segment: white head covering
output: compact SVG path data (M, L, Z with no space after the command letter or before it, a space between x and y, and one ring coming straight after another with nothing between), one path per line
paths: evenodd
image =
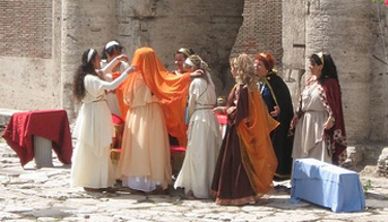
M116 41L112 41L108 42L105 46L105 50L115 45L121 45Z
M91 48L91 50L90 48L88 54L87 58L87 62L88 64L91 60L95 50Z
M195 66L193 62L188 58L187 58L184 63L189 66L192 67L194 67Z

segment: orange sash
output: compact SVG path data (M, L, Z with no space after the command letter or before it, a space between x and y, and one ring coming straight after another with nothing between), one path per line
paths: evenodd
M251 184L257 194L265 194L271 189L272 181L278 164L276 156L273 149L270 137L270 132L280 124L272 118L269 114L266 106L258 90L248 91L249 111L249 117L241 121L237 126L237 130L240 140L242 159Z

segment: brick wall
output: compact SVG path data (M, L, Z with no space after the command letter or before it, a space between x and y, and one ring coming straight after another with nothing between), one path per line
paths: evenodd
M22 57L47 58L51 58L52 32L52 1L48 0L0 0L0 56Z
M282 0L245 0L244 5L244 10L243 14L244 20L234 46L232 53L234 55L244 52L253 55L261 51L272 51L277 61L278 66L280 66L282 53Z

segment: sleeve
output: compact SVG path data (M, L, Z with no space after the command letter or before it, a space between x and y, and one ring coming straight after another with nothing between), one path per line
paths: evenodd
M94 96L98 96L99 95L101 90L112 90L118 87L122 81L123 82L126 78L127 76L127 72L123 72L120 76L111 82L108 82L101 79L96 76L92 75L87 75L85 78L85 86L86 90Z
M279 117L280 122L284 123L288 126L290 122L293 117L294 113L293 108L291 96L288 88L284 81L280 78L282 77L277 77L274 81L269 84L271 84L277 101L280 108L280 112Z
M195 105L197 100L199 96L199 88L200 90L199 83L199 79L194 79L190 85L189 89L189 93L188 108L189 118L190 118L194 111Z
M235 124L237 124L242 120L248 117L249 113L249 100L248 89L246 86L242 86L239 91L238 96L239 97L237 103L235 122Z

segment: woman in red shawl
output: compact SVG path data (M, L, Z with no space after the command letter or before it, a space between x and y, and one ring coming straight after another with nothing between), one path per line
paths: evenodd
M341 92L336 67L332 58L329 54L318 53L314 54L310 57L310 70L312 75L308 80L304 89L301 94L300 105L296 115L292 122L292 127L296 125L294 141L293 158L315 158L326 162L330 162L338 165L346 159L346 137L343 114L341 96Z

